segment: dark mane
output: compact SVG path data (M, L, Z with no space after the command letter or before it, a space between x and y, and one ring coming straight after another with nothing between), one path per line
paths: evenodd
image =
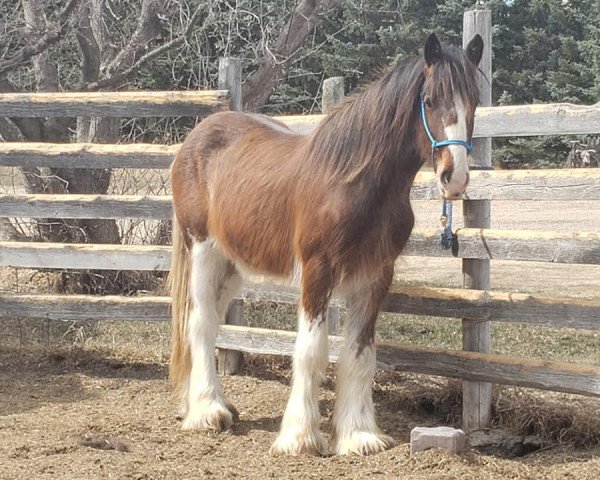
M343 177L346 182L352 182L363 172L370 169L377 178L383 170L382 166L390 157L407 166L415 167L414 162L420 161L415 152L414 142L410 142L415 119L418 114L418 104L425 79L425 61L420 57L390 70L372 84L363 92L349 99L323 121L314 133L308 148L307 158L325 168L332 177ZM448 97L457 94L472 105L477 105L479 92L476 81L476 66L470 62L460 47L444 47L441 60L435 67L431 78L439 94Z

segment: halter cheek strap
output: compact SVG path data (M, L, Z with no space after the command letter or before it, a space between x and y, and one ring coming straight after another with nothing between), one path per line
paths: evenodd
M425 102L421 98L420 107L421 117L424 129L431 143L432 149L432 157L434 150L451 145L456 145L463 146L470 155L473 149L472 143L467 141L452 139L445 140L440 142L436 141L432 133L431 132L427 122L425 110Z

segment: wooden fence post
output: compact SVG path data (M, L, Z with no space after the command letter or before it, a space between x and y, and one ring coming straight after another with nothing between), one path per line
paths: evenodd
M479 66L486 78L479 76L478 82L480 90L480 106L491 106L492 54L491 10L473 10L463 13L463 47L466 47L475 34L481 35L484 43L483 55ZM463 381L463 398L462 423L464 432L469 432L490 426L492 399L491 383L483 382ZM491 353L491 338L490 321L462 320L463 350L487 353ZM490 260L465 259L462 263L464 288L490 290ZM463 205L464 226L469 227L490 228L490 200L464 200ZM473 159L476 165L491 168L491 138L474 139Z
M344 77L331 77L323 81L322 100L322 114L329 114L335 105L343 101L345 95L344 82ZM327 317L328 330L329 334L334 335L338 334L341 324L341 312L339 307L329 307Z
M322 102L322 113L326 114L330 113L333 107L343 101L345 96L344 81L344 77L331 77L323 81Z
M239 58L220 58L219 65L218 89L229 90L231 110L238 111L242 110L241 76L242 68L242 64ZM218 360L218 370L220 374L234 374L239 370L242 359L242 353L234 350L219 349L217 358ZM225 323L231 325L245 325L243 314L244 308L243 300L236 299L232 301L228 308Z

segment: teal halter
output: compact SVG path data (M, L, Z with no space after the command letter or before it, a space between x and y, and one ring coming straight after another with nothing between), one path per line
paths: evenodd
M463 146L470 155L473 149L472 143L467 141L452 139L445 140L440 142L436 141L431 132L428 125L425 112L425 102L421 98L420 107L421 117L424 129L431 143L432 149L432 156L433 158L433 153L436 149L451 145L456 145Z

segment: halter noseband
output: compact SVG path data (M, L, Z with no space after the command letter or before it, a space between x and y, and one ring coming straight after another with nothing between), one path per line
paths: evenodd
M440 142L436 141L431 132L428 125L425 112L425 103L423 99L421 99L420 104L420 109L423 126L428 137L431 143L432 149L432 157L433 159L433 154L436 149L444 147L451 145L456 145L463 146L467 151L469 155L473 149L472 143L467 141L452 139L445 140Z

